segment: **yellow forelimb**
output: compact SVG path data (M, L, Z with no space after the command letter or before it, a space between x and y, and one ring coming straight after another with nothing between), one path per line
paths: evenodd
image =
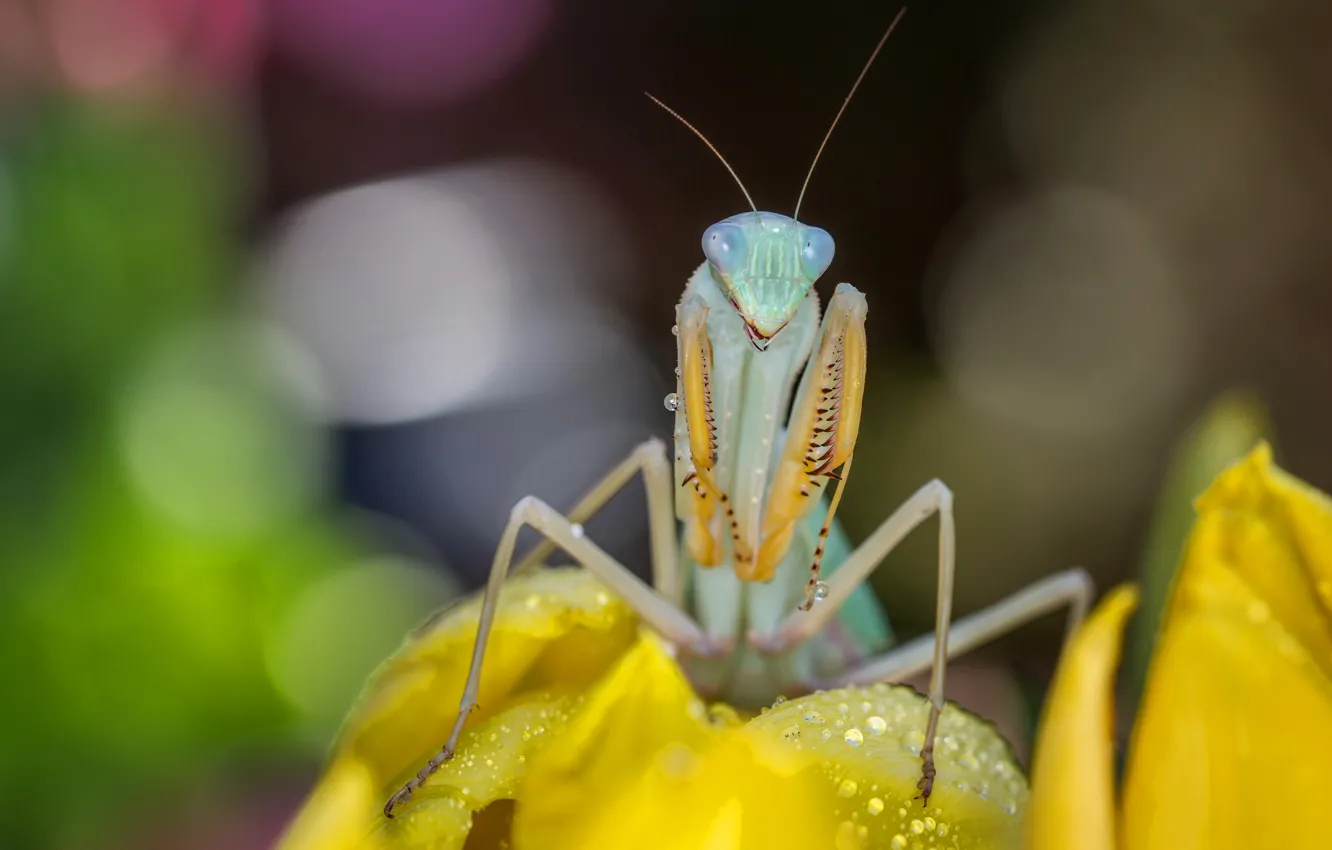
M839 287L828 307L820 343L811 361L793 410L783 453L773 479L764 514L763 538L752 574L757 581L771 577L788 550L796 523L813 509L833 472L849 462L857 439L862 406L866 357L865 317L866 307L863 295L845 283ZM816 575L824 541L838 502L834 499L817 544L813 568Z

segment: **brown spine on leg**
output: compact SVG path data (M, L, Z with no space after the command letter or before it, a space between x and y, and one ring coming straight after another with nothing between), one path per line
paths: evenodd
M841 284L829 304L819 345L813 354L790 418L787 438L774 477L764 516L763 536L758 560L751 574L739 577L757 581L770 578L787 552L795 524L813 510L829 479L839 481L816 545L804 610L812 603L826 540L836 511L858 432L864 384L866 343L864 325L867 309L864 297L850 285Z
M718 455L718 440L711 388L712 360L712 345L707 333L707 306L701 299L691 298L681 305L677 317L683 402L689 447L693 462L693 479L696 495L687 502L686 509L695 512L686 532L686 544L691 558L701 565L721 564L724 556L711 519L719 508L729 528L736 564L753 562L753 554L741 538L737 521L728 496L713 477Z

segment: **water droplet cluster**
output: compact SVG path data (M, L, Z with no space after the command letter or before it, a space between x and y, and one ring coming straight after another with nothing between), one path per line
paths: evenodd
M934 792L926 808L915 798L929 705L926 697L905 686L878 685L818 693L774 707L749 723L755 732L807 753L828 777L838 825L832 841L836 848L888 847L909 850L1003 846L1006 835L1015 847L1021 844L1022 816L1028 797L1027 783L1008 746L989 723L949 703L941 716L935 751L937 773Z
M528 757L547 741L563 732L581 703L581 697L551 697L516 705L464 733L456 757L445 763L425 782L429 793L418 793L409 804L401 809L394 820L381 820L377 825L389 843L404 841L425 822L457 823L459 829L469 827L474 813L497 801L514 798L526 773Z

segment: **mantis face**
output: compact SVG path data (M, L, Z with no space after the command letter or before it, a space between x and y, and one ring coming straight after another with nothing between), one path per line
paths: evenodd
M801 223L787 216L768 212L746 212L735 215L709 227L703 234L702 245L712 277L743 321L751 344L759 351L766 349L770 341L793 317L813 285L831 263L836 248L831 235L822 229Z

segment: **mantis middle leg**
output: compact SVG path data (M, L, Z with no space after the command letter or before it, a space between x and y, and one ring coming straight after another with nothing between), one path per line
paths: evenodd
M879 681L916 672L928 661L932 669L929 690L931 705L922 752L922 771L918 799L928 802L935 774L933 752L939 717L943 708L947 658L968 650L1062 605L1070 605L1070 631L1085 614L1092 594L1091 581L1081 569L1058 574L961 621L954 636L951 623L955 564L955 531L951 490L937 478L922 487L880 525L847 559L829 581L822 605L794 612L770 634L752 635L749 641L764 652L781 653L805 641L824 628L855 589L909 533L935 513L940 519L938 550L938 585L934 634L899 647L851 671L832 685ZM950 652L950 637L955 639Z
M475 708L484 658L501 588L511 569L517 536L523 526L531 526L546 539L519 563L523 569L550 553L558 545L640 615L641 620L673 644L706 656L712 649L703 628L670 597L679 593L673 521L671 477L664 444L655 439L640 446L589 492L566 517L535 496L524 497L514 506L497 548L485 590L470 666L454 727L438 753L384 805L384 814L392 819L394 807L406 801L446 761L452 757L470 712ZM641 469L647 485L654 577L664 594L652 588L586 537L579 522L588 518Z

